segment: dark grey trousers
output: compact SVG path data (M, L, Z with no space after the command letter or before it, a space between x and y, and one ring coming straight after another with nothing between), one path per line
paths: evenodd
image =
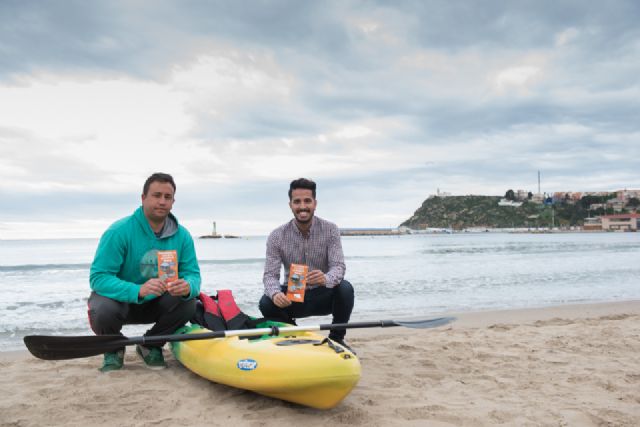
M259 308L263 316L269 319L282 321L288 323L294 323L294 319L312 316L333 314L333 318L332 323L348 323L354 306L354 289L350 282L343 280L339 285L333 288L319 287L306 291L305 295L305 299L303 303L293 303L289 306L283 309L276 306L268 296L263 295L259 303ZM328 336L333 339L343 339L347 331L343 330L332 330ZM281 289L286 294L287 287L282 285Z
M124 324L155 324L143 335L147 336L168 335L184 325L194 316L196 303L194 299L188 300L165 293L161 296L143 304L130 304L111 299L92 292L88 301L88 312L90 326L96 335L120 334Z

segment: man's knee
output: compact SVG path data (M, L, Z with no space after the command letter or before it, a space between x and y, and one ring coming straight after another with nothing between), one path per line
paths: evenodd
M346 280L342 280L338 286L336 287L336 291L339 297L344 301L354 301L354 289L350 282Z
M119 332L123 325L127 315L127 304L93 293L88 300L88 311L90 327L97 334L107 334Z
M165 293L158 297L157 303L160 307L162 311L169 312L180 310L195 312L195 299L186 300L182 297L178 296L174 296L168 293Z
M158 302L163 312L184 319L185 323L194 316L196 309L196 300L194 299L185 300L184 298L177 296L173 296L165 292L160 298Z
M266 295L263 295L260 300L259 303L259 309L264 317L269 317L269 315L273 315L274 311L275 311L276 307L271 298Z
M182 300L180 304L178 309L183 313L182 317L188 321L189 320L195 315L196 307L196 300L194 299L191 299L187 300Z

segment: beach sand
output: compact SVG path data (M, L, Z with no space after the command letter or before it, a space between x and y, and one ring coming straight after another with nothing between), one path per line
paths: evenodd
M470 313L459 314L455 324L435 329L420 330L401 328L351 330L347 339L358 352L362 366L362 378L351 394L332 410L315 410L209 382L187 371L165 350L170 369L149 372L136 357L132 347L128 348L125 369L105 375L97 371L102 357L59 361L45 361L34 358L26 352L0 352L0 426L147 426L278 426L301 425L305 427L335 425L373 426L486 426L501 425L534 426L640 426L640 301L593 305L573 305L539 309Z

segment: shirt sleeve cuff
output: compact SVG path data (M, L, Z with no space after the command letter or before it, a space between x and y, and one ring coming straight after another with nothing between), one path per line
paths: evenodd
M337 284L335 278L327 274L325 274L325 287L329 288L333 288L336 287L339 282Z

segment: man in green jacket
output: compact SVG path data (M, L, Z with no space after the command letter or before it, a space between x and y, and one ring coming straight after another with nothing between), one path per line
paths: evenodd
M195 298L199 295L201 279L192 237L170 212L173 205L176 186L171 174L155 173L145 181L142 196L142 205L131 215L113 223L101 237L90 272L90 284L92 291L88 303L89 323L96 335L120 334L123 324L154 324L144 335L151 336L171 334L191 319L195 311ZM177 252L178 279L170 282L160 279L158 271L158 250L171 250ZM150 369L161 369L166 367L161 346L137 346L136 351ZM101 372L117 370L123 366L125 347L117 351L105 354Z

